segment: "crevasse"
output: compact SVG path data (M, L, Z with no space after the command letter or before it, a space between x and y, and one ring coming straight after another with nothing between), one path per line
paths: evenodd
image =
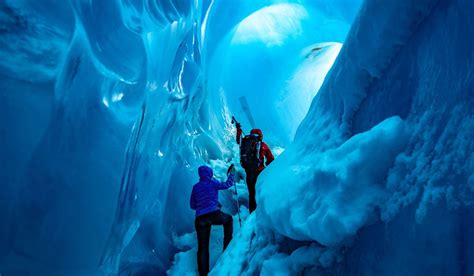
M237 186L245 220L242 229L235 225L235 238L221 256L219 229L213 230L211 249L212 274L294 274L389 275L395 273L411 275L437 274L464 275L474 272L473 249L474 138L472 53L474 26L470 20L474 5L464 0L381 1L276 1L216 1L140 0L100 1L7 0L0 3L0 138L1 179L0 210L3 222L0 232L0 275L148 275L196 273L193 215L187 203L198 165L208 163L215 169L217 177L222 177L229 162L238 163L238 148L233 142L234 132L229 116L237 116L247 130L251 127L239 99L244 97L267 142L280 156L259 178L257 212L247 217L246 189L241 168ZM231 192L220 194L225 211L236 215L235 195Z

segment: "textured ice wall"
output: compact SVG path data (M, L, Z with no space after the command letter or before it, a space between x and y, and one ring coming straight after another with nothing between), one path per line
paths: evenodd
M408 275L440 274L463 275L474 272L473 183L474 121L473 104L474 78L472 73L474 24L470 20L474 5L471 1L394 1L388 2L366 1L353 25L342 50L298 131L294 142L262 176L258 184L257 227L236 241L222 257L214 272L248 273L284 270L290 273L321 273L379 275L401 274ZM249 257L245 262L234 262L241 254ZM225 266L227 262L233 263L232 267Z
M195 162L220 157L219 139L208 139L214 130L208 126L210 118L216 115L208 110L204 101L205 93L202 88L199 47L201 2L119 1L6 1L1 4L2 18L2 63L2 123L1 174L3 180L1 210L3 221L0 258L1 274L101 274L120 271L131 272L142 269L162 271L169 265L168 257L172 254L170 232L192 226L175 222L181 220L192 220L192 213L187 210L187 200L176 192L186 193L187 186L176 186L191 179L189 169Z

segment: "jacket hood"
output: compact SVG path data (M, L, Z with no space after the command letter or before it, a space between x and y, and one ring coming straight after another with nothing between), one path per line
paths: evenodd
M259 129L252 129L251 132L251 134L256 134L260 136L260 139L263 139L263 134L261 130Z
M213 175L213 172L211 168L207 166L200 166L198 169L198 173L200 177L201 180L208 180L212 179Z

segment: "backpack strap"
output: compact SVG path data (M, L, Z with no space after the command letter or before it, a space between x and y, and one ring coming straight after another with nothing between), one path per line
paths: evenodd
M261 141L258 141L256 144L256 152L258 160L258 166L260 166L263 162L264 161L260 159L261 143Z

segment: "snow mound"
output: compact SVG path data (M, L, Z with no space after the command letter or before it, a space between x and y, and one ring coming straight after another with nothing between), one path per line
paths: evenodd
M272 170L285 171L284 175L265 173L258 186L259 218L275 228L278 233L296 240L314 240L326 245L334 245L355 234L358 229L367 222L373 214L375 206L383 200L384 190L383 183L389 169L394 164L395 158L404 148L408 139L408 134L406 126L398 116L387 119L368 131L354 136L337 148L321 152L309 153L304 145L294 145L293 155L283 153L279 160L272 166Z

